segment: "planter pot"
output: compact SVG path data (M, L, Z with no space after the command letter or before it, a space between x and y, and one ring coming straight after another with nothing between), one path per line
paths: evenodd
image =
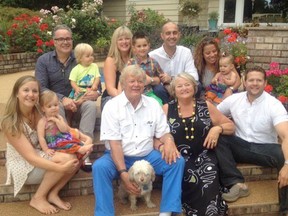
M210 19L208 21L209 26L209 30L217 30L217 24L218 20Z

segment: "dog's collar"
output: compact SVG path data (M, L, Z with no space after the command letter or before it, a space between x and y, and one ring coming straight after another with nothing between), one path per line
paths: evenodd
M143 184L143 189L144 191L149 189L149 184L145 184L144 186Z

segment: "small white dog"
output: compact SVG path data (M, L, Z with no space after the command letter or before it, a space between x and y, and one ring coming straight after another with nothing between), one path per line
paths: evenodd
M151 192L153 188L153 184L152 184L155 179L155 172L153 168L149 162L145 160L139 160L134 163L131 167L128 172L130 181L134 182L138 185L141 190L141 195L138 197L143 197L145 200L146 204L148 208L153 208L157 206L151 201ZM131 210L135 211L137 208L136 204L137 202L137 196L132 194L129 194L126 190L124 184L120 182L118 194L120 201L124 204L128 203L127 202L127 201L128 196L131 204L130 206Z

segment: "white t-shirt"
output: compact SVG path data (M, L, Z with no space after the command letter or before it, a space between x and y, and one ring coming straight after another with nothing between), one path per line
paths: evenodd
M165 115L161 107L155 99L142 95L139 104L135 110L123 91L121 94L108 101L102 112L101 121L101 125L100 140L105 141L105 145L106 149L111 150L109 140L121 140L122 144L123 152L125 156L147 156L153 149L153 137L159 138L170 131Z
M262 143L278 143L277 133L275 129L276 125L283 122L288 121L288 116L286 110L279 100L272 96L266 92L263 92L263 94L250 104L247 97L247 92L240 92L232 95L223 100L217 107L223 114L227 116L231 115L236 126L236 136L237 136L249 142Z
M199 80L198 73L196 68L194 64L194 59L193 59L191 50L183 46L176 46L176 51L172 57L170 58L168 54L165 51L163 45L159 48L154 50L149 53L149 56L155 59L160 65L163 71L169 75L173 77L182 72L186 72L192 75L195 79L197 81Z

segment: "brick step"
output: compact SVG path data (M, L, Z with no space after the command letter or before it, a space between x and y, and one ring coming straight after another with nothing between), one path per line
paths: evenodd
M229 206L229 216L255 216L259 215L264 216L274 216L279 215L278 211L279 205L278 206L277 189L277 181L273 180L268 181L250 182L248 184L251 192L248 197L242 198L233 203L228 204ZM152 193L152 201L156 204L157 208L148 209L142 200L138 200L138 207L137 211L130 211L129 204L125 205L120 203L117 197L114 197L115 202L115 211L117 216L159 216L159 210L161 195L160 189L154 189ZM88 195L86 196L80 196L66 197L63 199L72 203L73 207L69 212L61 211L59 215L64 216L82 216L93 215L94 207L94 195ZM1 215L18 216L20 211L22 216L38 216L40 213L28 206L28 201L24 201L26 202L2 203L0 205L1 211Z

